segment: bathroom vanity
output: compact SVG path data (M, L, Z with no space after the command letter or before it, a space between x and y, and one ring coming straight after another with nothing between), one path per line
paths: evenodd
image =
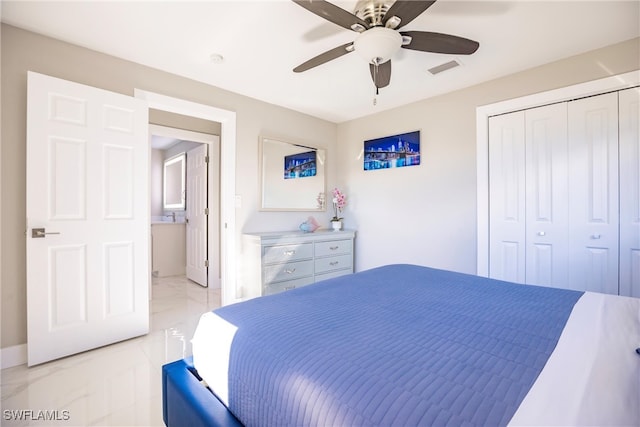
M183 222L170 222L152 222L151 227L152 249L152 271L155 277L159 277L176 276L185 274L186 259L186 224Z

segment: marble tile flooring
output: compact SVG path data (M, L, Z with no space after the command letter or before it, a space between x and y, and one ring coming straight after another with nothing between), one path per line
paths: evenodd
M150 334L30 368L25 365L5 369L0 372L1 396L1 426L163 426L162 413L161 366L166 363L192 354L190 341L201 314L220 305L220 290L203 288L183 277L154 278L152 290Z

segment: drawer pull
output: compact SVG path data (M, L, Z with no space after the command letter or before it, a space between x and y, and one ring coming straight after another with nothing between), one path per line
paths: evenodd
M288 286L290 287L285 287L284 290L288 290L295 289L295 286Z
M286 269L283 271L287 274L291 274L295 272L297 270L294 268L292 269Z
M284 255L290 256L294 254L295 254L295 250L286 250L288 251L284 251Z
M329 263L331 266L334 266L339 264L339 261L333 261Z
M331 246L329 249L333 251L339 249L339 246Z

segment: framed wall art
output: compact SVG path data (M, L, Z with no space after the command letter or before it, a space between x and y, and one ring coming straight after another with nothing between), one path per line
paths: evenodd
M420 164L420 130L406 133L374 139L364 141L364 170L372 170L415 166Z
M284 156L284 179L291 179L316 176L317 171L316 164L316 150L312 151L308 151Z

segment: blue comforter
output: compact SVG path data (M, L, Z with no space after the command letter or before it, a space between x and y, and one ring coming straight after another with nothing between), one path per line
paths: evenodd
M243 424L252 426L355 425L367 426L468 425L498 426L507 424L546 363L581 292L514 284L463 274L410 265L390 265L322 282L283 293L220 308L215 313L238 327L231 350L229 372L229 409Z

